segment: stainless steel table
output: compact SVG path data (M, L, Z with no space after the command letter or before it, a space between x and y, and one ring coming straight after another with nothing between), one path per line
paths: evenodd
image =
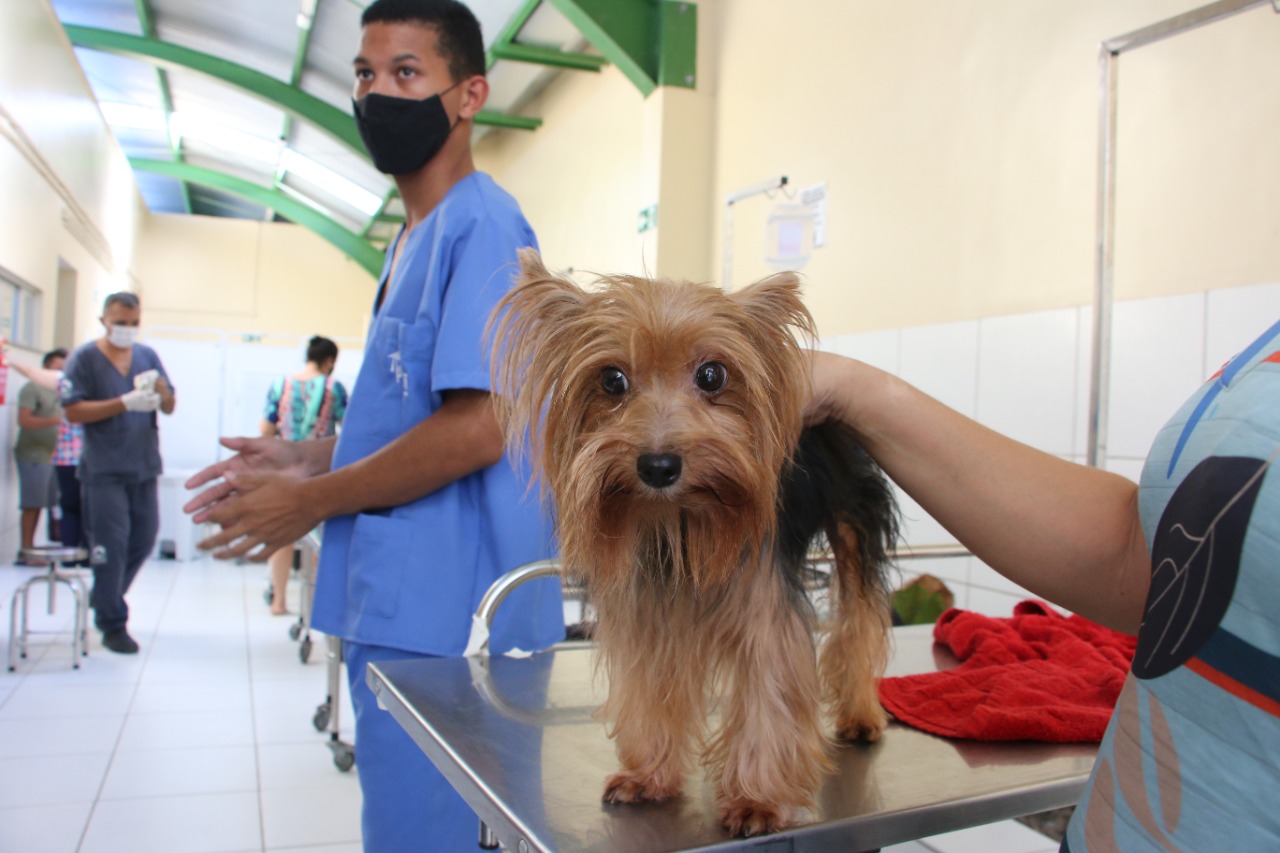
M373 692L510 851L672 851L676 850L865 851L908 840L1074 804L1080 794L1096 755L1096 746L962 741L936 737L894 722L876 745L850 745L838 749L838 773L826 781L808 822L781 833L750 839L733 839L719 826L711 782L693 774L681 798L658 804L615 806L601 803L604 777L616 768L613 745L591 713L602 695L594 681L589 649L560 649L521 659L487 657L384 662L370 666L367 677ZM895 629L895 652L888 675L903 675L953 667L956 660L931 640L931 625Z

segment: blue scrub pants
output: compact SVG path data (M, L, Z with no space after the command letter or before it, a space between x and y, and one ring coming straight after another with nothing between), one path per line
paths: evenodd
M417 659L428 657L407 651L344 641L343 648L355 718L355 743L357 767L363 795L362 834L365 853L412 853L432 851L443 853L478 850L480 820L389 712L379 709L365 678L367 663L388 660Z
M95 578L90 602L94 610L96 627L105 633L126 628L129 611L124 597L141 567L152 551L158 532L159 521L156 478L140 482L83 483L81 492L83 520L90 551L90 563Z

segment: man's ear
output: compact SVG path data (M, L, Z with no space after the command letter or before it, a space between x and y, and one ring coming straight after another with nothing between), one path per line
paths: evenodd
M490 93L490 87L487 78L483 75L474 75L462 81L459 87L462 93L458 116L459 120L472 120L483 108Z

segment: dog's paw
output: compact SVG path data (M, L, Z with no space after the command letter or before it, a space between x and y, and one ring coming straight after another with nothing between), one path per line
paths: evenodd
M787 826L792 818L791 809L744 799L734 799L720 804L719 809L721 820L726 829L734 836L750 837L775 832Z
M622 770L611 775L606 779L603 797L604 802L616 804L631 804L643 802L658 801L669 799L679 793L679 785L663 785L656 778Z
M878 705L874 710L860 715L838 720L836 728L836 739L845 742L856 742L861 741L873 743L878 741L888 722L888 715Z

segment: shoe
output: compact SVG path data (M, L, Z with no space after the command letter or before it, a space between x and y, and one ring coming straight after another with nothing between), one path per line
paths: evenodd
M128 633L125 628L104 632L102 640L103 646L113 652L124 654L136 654L139 650L139 645Z

